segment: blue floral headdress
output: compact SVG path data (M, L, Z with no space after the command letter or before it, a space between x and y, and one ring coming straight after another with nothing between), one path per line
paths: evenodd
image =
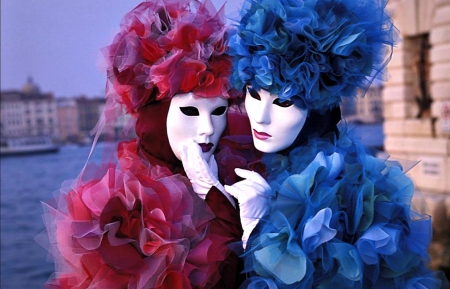
M385 11L387 0L245 0L244 6L241 12L241 19L230 42L230 53L234 58L234 72L231 77L232 82L236 88L241 89L247 84L258 90L264 89L284 100L298 97L302 107L322 111L339 105L342 97L356 96L359 88L367 89L374 79L382 75L381 71L391 58L393 45L397 37L397 32L390 18Z

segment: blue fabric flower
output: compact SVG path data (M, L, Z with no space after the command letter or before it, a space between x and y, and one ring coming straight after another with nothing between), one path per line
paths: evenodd
M256 240L252 243L259 242L258 246L252 248L252 252L255 271L262 277L274 277L283 284L289 285L303 281L307 275L307 268L310 267L309 261L299 244L296 235L285 218L284 215L278 212L274 212L271 216L274 226L278 229L277 232L263 234Z
M336 276L334 278L333 283L337 285L340 284L344 284L346 288L360 287L359 283L362 282L363 276L362 264L361 259L355 247L347 243L339 242L332 242L328 244L328 250L329 248L331 258L336 260L338 267Z
M244 282L241 287L241 288L252 289L278 289L278 288L274 281L270 279L257 276L253 276L255 277L251 277L244 281Z
M441 288L441 286L442 282L434 275L436 274L427 274L424 276L420 276L412 278L406 282L404 288L419 289L437 288Z
M331 228L330 227L330 223L332 212L330 208L326 208L321 210L313 217L306 222L302 238L302 245L306 252L313 252L317 247L326 242L332 239L336 234L336 230Z
M364 262L368 264L377 264L379 261L379 254L384 255L391 255L397 251L397 245L399 236L399 231L392 229L388 227L377 226L373 226L364 232L364 233L358 240L356 245L359 251Z
M263 56L259 58L256 57L252 59L252 66L253 66L256 72L255 76L256 80L262 87L269 86L272 84L273 80L273 76L271 72L275 69L275 63L272 59L271 61L268 56Z

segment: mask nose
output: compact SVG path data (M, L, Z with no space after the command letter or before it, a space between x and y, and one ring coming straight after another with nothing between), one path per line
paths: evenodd
M263 124L270 124L270 107L271 103L265 101L261 101L261 102L256 108L254 112L254 119L256 123Z
M199 119L197 132L199 136L204 136L208 137L212 135L214 132L214 128L211 116L207 115L209 116L205 116Z

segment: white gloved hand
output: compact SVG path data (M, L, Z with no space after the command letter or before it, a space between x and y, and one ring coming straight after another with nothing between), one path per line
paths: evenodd
M236 183L231 186L225 186L226 191L238 200L240 208L240 214L242 226L244 231L242 239L244 250L246 245L251 233L260 220L267 212L269 208L269 201L273 194L271 187L269 185L264 178L255 172L237 168L235 170L237 175L245 179Z
M213 186L220 190L227 198L235 208L235 203L233 199L225 190L223 186L218 179L218 168L213 154L207 162L203 157L201 147L192 140L192 141L187 142L180 145L180 157L187 176L191 182L194 190L200 198L205 199L209 191Z

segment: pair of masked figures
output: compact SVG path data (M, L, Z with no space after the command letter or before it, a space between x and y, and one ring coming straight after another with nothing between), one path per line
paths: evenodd
M396 35L395 28L385 10L386 0L245 0L240 20L230 27L225 24L223 9L216 11L211 2L159 0L142 2L124 17L120 31L106 51L108 63L107 105L101 124L110 125L123 107L133 117L137 139L120 142L116 151L117 161L106 163L94 170L85 169L74 182L63 188L56 206L46 206L45 219L50 242L49 249L55 260L55 272L45 286L52 288L333 288L440 288L441 282L436 273L427 269L427 249L431 236L431 219L410 209L414 186L398 163L372 156L338 123L341 119L339 105L343 97L354 97L380 75L390 58Z

